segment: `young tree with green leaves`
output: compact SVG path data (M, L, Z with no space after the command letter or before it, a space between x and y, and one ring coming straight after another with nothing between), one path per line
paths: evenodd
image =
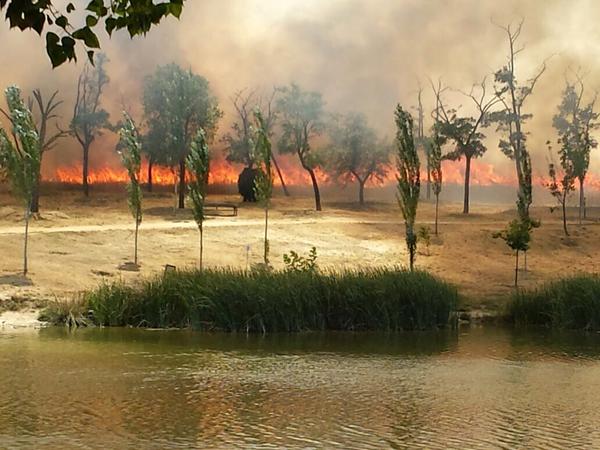
M135 221L134 246L134 265L138 267L138 241L139 227L142 221L142 193L140 185L141 155L142 148L139 134L133 120L128 114L124 112L124 121L119 130L120 141L119 144L119 152L122 162L128 173L129 179L129 183L127 187L128 193L128 204Z
M351 113L346 115L335 117L329 127L331 140L331 145L325 152L325 167L337 178L344 182L355 180L359 186L358 197L360 205L365 204L364 192L365 184L370 180L383 181L388 172L390 161L391 146L383 141L378 140L376 133L368 124L366 116L359 113Z
M311 147L311 141L317 136L321 134L324 128L323 120L324 110L324 103L320 93L302 90L297 84L292 83L290 86L279 88L279 95L276 102L277 110L279 114L282 133L278 146L281 153L295 153L298 157L302 166L309 174L313 188L315 200L315 207L318 212L322 210L320 193L316 176L315 169L318 165L318 161Z
M259 170L255 183L254 189L258 203L262 205L264 209L264 216L265 220L264 227L264 263L265 267L269 267L269 251L268 228L269 210L271 201L273 186L273 175L271 166L272 154L271 141L270 143L268 124L259 109L254 112L256 127L256 131L253 155L255 164Z
M434 126L433 135L426 143L428 148L427 155L428 161L428 165L432 182L432 189L435 196L435 216L434 235L438 235L439 200L442 189L443 179L442 164L442 153L441 149L443 144L443 137L437 133Z
M82 8L81 2L71 2L51 0L0 0L0 10L5 10L5 16L11 28L18 28L22 30L34 30L40 35L45 31L46 49L53 67L57 67L65 62L77 59L76 46L82 46L86 49L89 60L93 61L95 50L101 46L95 30L98 25L102 26L110 37L115 30L126 29L131 37L145 34L167 16L181 17L184 0L143 1L135 0L111 0L108 4L103 0L92 0L83 2L86 8ZM80 23L85 15L85 24Z
M193 215L199 230L199 269L203 271L203 251L204 247L203 232L203 224L205 219L204 210L206 191L210 166L210 155L205 132L201 127L197 132L191 144L189 153L186 158L186 165L191 177L189 188L189 196L192 202Z
M211 92L208 80L201 76L195 74L190 70L185 70L174 63L157 68L154 74L147 77L144 84L144 109L150 135L160 136L166 139L162 143L162 149L165 154L162 160L173 166L178 166L179 173L178 196L178 207L182 210L185 206L186 180L186 159L190 151L192 142L197 136L200 129L204 131L204 137L208 142L213 138L217 128L218 120L222 117L222 113L219 109L217 100Z
M94 65L87 63L78 80L77 93L71 124L71 131L81 145L83 153L82 168L82 184L84 195L89 197L89 185L88 180L90 148L103 129L108 127L108 113L100 107L101 94L109 81L104 65L107 61L105 54L97 54Z
M599 114L595 111L596 95L587 103L583 104L584 86L582 78L576 73L577 82L574 83L567 81L563 94L562 100L557 113L553 119L553 126L557 130L559 137L561 165L563 159L568 159L570 168L572 168L573 174L579 183L579 221L580 225L585 215L585 202L584 185L589 167L591 150L597 147L598 143L591 132L599 126L598 120Z
M414 268L414 263L417 247L417 236L415 232L415 223L420 192L420 163L413 135L413 117L398 104L395 113L395 119L397 130L396 134L397 154L397 168L398 172L397 177L397 199L404 219L406 231L406 242L409 255L409 265L411 272Z
M31 214L31 206L33 201L36 183L39 179L41 160L41 148L39 136L31 112L27 108L21 98L21 90L15 86L10 86L5 92L12 129L10 133L12 141L4 128L0 128L0 167L3 167L12 186L14 194L18 196L23 203L25 210L24 214L25 230L23 256L23 274L28 275L28 241L29 225Z
M569 236L567 225L567 219L566 210L567 200L569 196L575 189L574 184L575 179L573 166L569 160L561 158L562 176L558 176L556 166L552 161L549 165L549 173L550 181L546 184L552 195L557 201L561 207L562 212L563 228L565 236Z
M511 221L506 229L493 235L494 238L500 238L505 241L508 246L515 252L515 272L514 285L516 289L518 286L519 258L519 252L523 251L526 255L530 245L531 235L531 223L524 221L519 218Z

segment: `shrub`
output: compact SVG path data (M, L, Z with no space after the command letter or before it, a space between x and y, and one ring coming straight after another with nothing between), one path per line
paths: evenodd
M537 289L515 293L508 306L507 317L512 324L523 326L533 325L569 329L600 330L600 277L596 275L580 275L548 283Z
M458 295L454 287L424 272L410 272L398 269L379 269L323 273L312 271L242 271L230 269L210 270L202 271L178 271L160 276L133 287L127 286L120 282L103 285L85 295L94 322L99 325L110 326L179 327L239 332L291 332L315 330L387 330L391 331L442 328L448 325L456 304Z

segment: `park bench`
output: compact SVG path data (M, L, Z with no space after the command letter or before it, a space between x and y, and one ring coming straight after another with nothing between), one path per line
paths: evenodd
M211 202L205 204L205 211L206 215L219 216L232 216L234 217L238 215L238 205L231 203L219 203ZM229 212L229 214L222 214L222 212Z

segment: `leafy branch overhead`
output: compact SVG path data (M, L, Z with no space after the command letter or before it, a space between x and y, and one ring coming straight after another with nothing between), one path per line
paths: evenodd
M108 2L101 0L92 0L88 2L70 2L66 4L51 0L0 0L0 9L5 11L5 17L11 28L36 31L40 36L45 32L46 50L54 68L67 61L76 60L76 48L79 44L86 49L89 60L93 62L94 52L101 47L96 28L101 24L110 37L115 30L126 29L131 37L145 34L167 16L180 17L183 7L184 0L166 0L157 2L153 0L112 0ZM85 23L80 23L75 19L83 16L82 11L85 15Z

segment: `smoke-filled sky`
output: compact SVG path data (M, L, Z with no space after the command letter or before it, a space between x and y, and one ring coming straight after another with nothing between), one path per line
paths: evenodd
M259 87L265 89L295 81L305 88L322 92L329 112L363 111L380 134L393 135L393 109L398 102L408 107L416 104L416 92L419 80L425 89L425 109L430 110L434 105L427 78L440 78L452 88L466 90L487 75L491 83L493 72L504 64L508 53L506 33L491 22L505 24L525 19L521 42L526 47L517 60L517 77L522 80L529 78L546 59L548 67L524 109L535 115L526 128L531 134L529 146L534 156L534 172L545 173L548 154L545 141L555 138L551 125L568 68L584 70L588 94L600 86L600 4L595 0L190 0L185 5L181 20L167 19L144 38L130 39L124 34L115 35L111 41L100 29L103 49L110 59L107 69L111 80L102 104L116 122L123 105L140 117L141 80L159 65L175 62L207 77L225 112L219 131L227 130L232 119L231 96L237 89ZM38 86L47 94L58 88L64 101L62 126L66 127L70 118L77 77L85 58L52 71L44 50L44 41L34 33L11 30L5 22L0 27L0 85L18 84L27 92ZM497 138L490 128L486 161L495 165L494 170L503 175L512 175L513 166L497 149ZM75 164L79 157L77 145L66 140L46 158L49 166L59 163ZM114 138L107 135L92 149L92 164L114 164ZM447 101L468 111L469 101L455 93ZM600 149L592 158L592 171L600 177Z

